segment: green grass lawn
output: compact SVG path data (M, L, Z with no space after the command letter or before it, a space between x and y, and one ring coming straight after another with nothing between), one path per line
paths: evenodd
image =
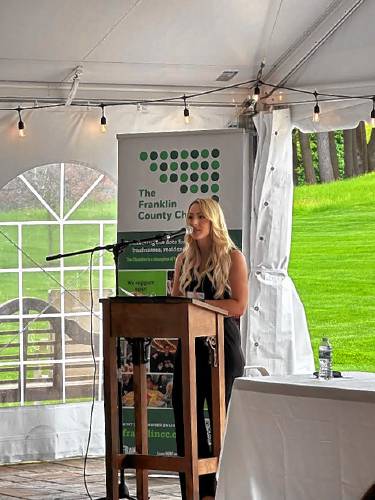
M316 358L319 341L322 336L328 336L334 348L334 368L342 370L375 371L375 177L375 173L356 178L328 184L298 187L295 191L292 246L289 273L295 284L305 308L314 352Z

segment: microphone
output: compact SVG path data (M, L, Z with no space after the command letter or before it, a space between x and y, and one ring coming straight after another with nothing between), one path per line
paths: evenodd
M190 226L186 226L175 232L166 234L165 237L168 240L178 237L192 234L193 230L194 229Z

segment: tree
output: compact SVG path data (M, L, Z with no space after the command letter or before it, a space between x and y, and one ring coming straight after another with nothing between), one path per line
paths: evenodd
M347 129L343 131L344 143L344 177L352 177L354 169L353 164L353 150L352 131Z
M340 178L339 167L338 163L337 148L336 142L335 133L336 132L332 131L328 133L329 139L330 154L332 167L333 171L334 179L337 180Z
M316 177L313 165L311 150L310 148L309 135L299 131L299 138L301 146L302 159L305 175L305 184L316 184Z
M317 140L319 161L319 165L320 179L322 183L327 182L333 181L334 179L333 169L331 161L330 145L329 140L328 132L318 132L317 135Z
M364 173L368 171L368 150L367 146L365 124L362 120L357 127L356 130L357 153L358 163L358 174Z
M294 130L292 136L293 159L293 183L296 187L298 184L298 162L297 143L297 139L296 130Z
M353 165L353 176L356 176L360 174L358 159L358 147L357 140L356 129L352 129L351 131L352 139L352 145Z
M372 128L371 134L369 142L367 146L368 156L368 171L375 171L375 128Z

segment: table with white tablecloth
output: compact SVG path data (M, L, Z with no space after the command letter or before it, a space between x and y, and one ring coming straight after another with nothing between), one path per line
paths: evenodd
M375 480L375 373L343 373L343 378L337 378L326 381L315 378L311 375L302 375L238 378L235 382L229 407L227 424L218 473L217 500L359 500L364 492Z

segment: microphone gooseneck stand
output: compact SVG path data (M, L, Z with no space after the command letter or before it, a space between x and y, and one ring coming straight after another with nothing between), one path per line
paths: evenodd
M119 274L119 259L121 254L129 246L150 243L154 243L179 237L190 233L189 228L183 228L173 233L160 233L150 238L138 239L126 241L122 239L117 243L100 246L96 246L91 248L67 253L51 255L46 257L46 261L50 261L67 257L97 252L103 250L110 251L113 255L115 270L115 287L116 297L120 297ZM138 339L132 342L133 356L133 363L139 364L148 362L148 348L150 344L150 339ZM119 441L121 453L123 453L123 439L122 416L122 384L119 379L118 384ZM125 481L125 470L120 468L119 499L137 500L129 494L129 490ZM117 364L119 370L121 367L121 340L117 337ZM98 500L107 500L106 497L97 499Z

